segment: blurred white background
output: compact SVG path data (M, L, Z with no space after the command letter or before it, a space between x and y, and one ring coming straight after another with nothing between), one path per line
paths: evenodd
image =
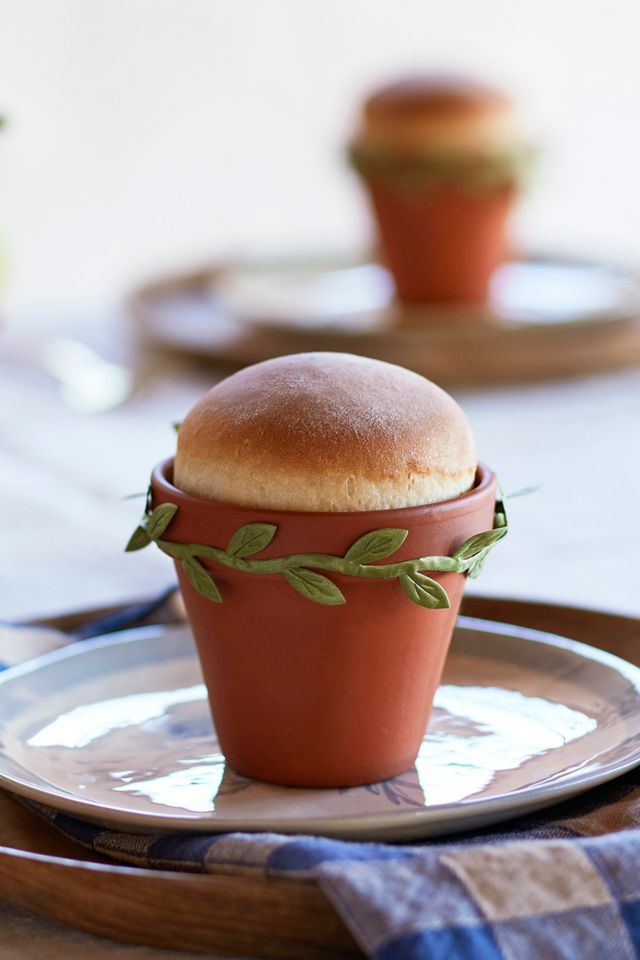
M640 261L640 128L638 117L640 6L627 0L565 0L561 3L505 0L361 0L0 0L0 109L10 120L0 139L0 231L10 267L5 299L10 308L53 307L115 300L141 276L229 252L347 250L364 246L368 237L367 213L357 185L344 164L343 147L357 102L369 85L405 69L447 65L471 71L508 86L520 102L547 155L534 188L519 212L515 233L524 245Z

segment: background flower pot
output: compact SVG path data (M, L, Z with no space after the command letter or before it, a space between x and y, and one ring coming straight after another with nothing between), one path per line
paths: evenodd
M383 257L394 277L398 299L409 304L448 303L481 303L487 300L490 277L506 256L506 223L518 192L513 184L507 184L488 189L467 189L444 183L431 184L421 188L402 188L384 181L367 180L367 187L377 223Z
M448 591L451 609L427 610L409 601L397 580L368 580L330 573L346 597L345 605L320 605L298 594L280 574L253 574L202 561L213 573L224 602L216 603L198 594L177 562L176 566L191 626L194 633L220 745L231 767L248 777L295 786L322 787L355 785L386 779L411 767L421 743L445 659L464 584L463 574L432 574ZM310 513L253 509L193 498L172 486L172 460L157 466L152 476L153 508L167 502L179 505L166 537L172 541L225 547L237 529L247 523L271 523L277 526L276 536L256 559L315 551L342 556L361 535L382 527L400 527L410 532L394 557L394 561L429 555L448 555L470 536L492 528L496 486L492 473L481 467L475 490L456 499L433 505L385 511L352 513Z

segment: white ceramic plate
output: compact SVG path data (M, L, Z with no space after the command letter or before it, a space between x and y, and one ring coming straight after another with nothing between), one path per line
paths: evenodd
M393 280L385 267L372 262L327 257L268 260L236 266L216 277L211 293L228 314L255 325L272 325L309 330L338 327L343 333L374 332L396 315ZM607 264L566 258L541 257L508 262L495 272L490 285L489 308L495 316L515 326L572 324L603 320L607 315L614 319L637 312L640 293L637 277L622 268ZM432 323L451 324L450 310L422 307L420 313ZM466 319L474 319L477 309L470 313L467 307Z
M0 781L7 789L95 823L137 831L184 830L205 832L270 830L363 839L409 839L474 828L539 809L616 776L640 762L640 670L618 658L570 640L514 627L462 618L456 633L431 721L415 768L385 783L340 790L287 789L245 779L225 767L210 720L190 633L186 627L138 629L121 636L69 647L5 673L0 680Z

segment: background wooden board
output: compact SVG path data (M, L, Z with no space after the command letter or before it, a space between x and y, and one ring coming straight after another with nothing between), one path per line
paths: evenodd
M143 343L232 367L258 362L278 355L303 351L343 351L366 355L409 367L441 384L456 387L525 382L613 370L640 363L640 307L631 308L573 320L562 320L552 323L514 322L481 310L461 311L455 314L435 310L400 313L381 318L380 322L357 332L349 323L341 330L338 322L325 326L279 322L277 317L256 322L231 315L215 298L216 283L221 284L232 265L217 263L152 281L136 290L129 299L129 312Z

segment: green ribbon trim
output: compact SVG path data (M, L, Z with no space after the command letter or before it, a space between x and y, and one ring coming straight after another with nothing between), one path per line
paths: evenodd
M317 571L321 570L355 577L382 580L399 579L401 588L412 602L429 609L444 609L451 605L444 587L423 572L460 573L476 578L490 550L506 535L508 527L503 500L496 501L493 529L474 535L458 547L450 557L431 556L383 564L376 562L391 557L405 541L409 531L397 528L383 528L366 533L355 541L343 556L315 553L301 554L258 560L248 558L268 547L278 531L276 525L265 523L248 523L234 533L225 549L193 543L177 543L161 538L177 514L178 505L166 502L152 510L148 499L145 513L125 548L129 552L139 550L154 542L162 552L182 563L184 573L198 593L216 602L222 602L222 596L209 570L204 567L199 558L216 562L222 566L248 573L263 574L280 573L293 589L308 599L324 605L345 604L344 594L332 580Z
M453 183L474 193L482 193L510 184L521 187L528 181L535 156L533 149L525 145L484 155L467 155L459 153L434 152L411 156L403 156L391 151L354 145L349 150L349 160L352 166L364 179L381 181L406 192L417 191L434 184L445 182Z

